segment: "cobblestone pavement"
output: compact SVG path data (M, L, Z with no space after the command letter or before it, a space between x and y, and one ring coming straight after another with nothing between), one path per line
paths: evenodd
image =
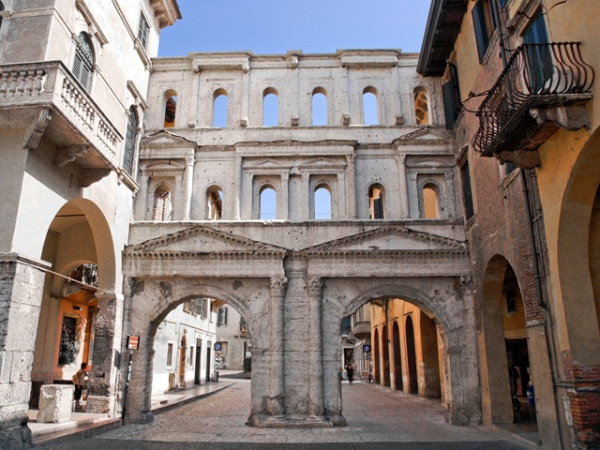
M323 449L340 450L436 449L443 450L455 449L459 450L523 449L527 448L480 427L456 427L444 422L445 412L439 405L371 384L343 384L344 414L348 423L348 427L317 429L268 429L248 427L245 423L249 415L250 389L249 380L239 380L230 387L212 396L158 415L152 423L141 425L129 425L83 441L74 441L41 447L48 450L95 449L128 450L179 449L184 450L244 450L267 449L319 450Z

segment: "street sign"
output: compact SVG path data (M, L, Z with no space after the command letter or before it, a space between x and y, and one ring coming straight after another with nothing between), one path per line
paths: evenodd
M128 336L127 341L127 349L132 350L138 350L139 346L139 336Z
M371 345L365 344L363 346L363 352L366 353L370 353L371 351Z

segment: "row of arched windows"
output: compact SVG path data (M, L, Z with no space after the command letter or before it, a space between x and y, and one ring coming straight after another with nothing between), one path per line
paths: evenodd
M275 88L268 88L263 91L263 127L274 127L280 125L279 114L279 94ZM329 121L327 93L324 88L318 87L313 90L312 97L312 126L325 126L330 125ZM366 87L363 91L362 99L363 115L363 125L379 125L380 121L379 117L378 94L374 87ZM212 128L227 128L228 120L228 92L224 89L217 89L213 95L213 107ZM430 124L428 93L425 88L419 87L414 90L414 99L415 115L417 124ZM177 99L177 93L173 90L165 91L164 124L165 129L175 127L175 122Z
M331 188L326 184L318 184L314 190L314 208L312 220L332 220L332 195ZM435 183L428 183L423 186L421 194L422 204L421 217L427 219L436 219L441 217L439 197L439 189ZM168 186L163 184L156 189L154 195L153 221L169 221L172 217L172 205L171 190ZM259 220L277 220L277 192L274 186L267 184L259 190ZM379 184L372 184L368 190L369 202L369 219L385 219L385 203L384 188ZM217 186L213 186L207 192L207 220L221 220L223 211L223 191Z

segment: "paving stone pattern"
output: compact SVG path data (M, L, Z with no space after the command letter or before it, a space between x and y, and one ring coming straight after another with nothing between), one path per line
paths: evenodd
M230 387L212 396L158 415L153 423L141 425L129 425L85 441L75 441L41 447L50 450L67 450L84 448L88 450L102 449L145 450L164 449L199 450L203 449L228 450L278 449L282 448L298 450L343 449L385 450L390 449L458 449L462 450L521 449L526 448L479 427L456 427L444 422L445 411L438 405L378 386L366 384L343 385L344 413L348 423L347 427L324 429L270 429L247 427L245 423L249 414L250 390L249 381L237 381Z

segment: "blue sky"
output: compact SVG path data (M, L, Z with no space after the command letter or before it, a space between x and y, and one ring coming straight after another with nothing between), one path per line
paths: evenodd
M305 53L334 53L337 49L390 48L401 49L405 52L416 52L420 50L431 0L182 0L178 0L183 18L173 26L162 31L159 56L183 56L190 52L251 50L256 54L285 53L289 50L301 50Z

